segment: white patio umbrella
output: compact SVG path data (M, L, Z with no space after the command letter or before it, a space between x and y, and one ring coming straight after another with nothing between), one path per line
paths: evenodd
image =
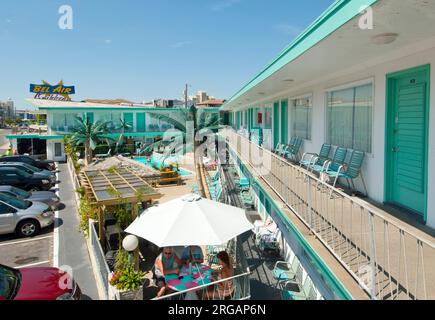
M253 225L248 220L244 210L224 204L201 198L199 195L189 195L151 208L146 211L131 224L125 231L130 234L132 234L149 241L160 247L198 245L196 246L214 245L221 245L249 230L253 229Z

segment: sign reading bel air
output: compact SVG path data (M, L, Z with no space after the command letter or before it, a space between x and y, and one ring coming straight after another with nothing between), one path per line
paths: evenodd
M75 93L75 86L64 86L62 80L56 85L53 86L43 80L43 84L39 85L35 84L30 84L30 92L35 94L35 99L53 100L60 101L71 101L70 95Z

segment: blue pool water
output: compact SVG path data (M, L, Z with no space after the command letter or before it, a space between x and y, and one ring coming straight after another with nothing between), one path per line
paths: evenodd
M140 158L135 158L134 160L138 162L142 163L151 168L153 168L154 164L157 168L160 168L162 164L162 159L159 157L154 155L151 157L151 161L144 157ZM192 172L182 168L180 168L176 171L178 171L179 175L184 177L188 176L192 176L193 174ZM166 159L165 164L175 163L173 162L178 158L170 157Z

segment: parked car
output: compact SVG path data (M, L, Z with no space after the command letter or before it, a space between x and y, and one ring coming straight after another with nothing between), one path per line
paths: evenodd
M51 179L51 178L55 179L56 175L50 171L49 170L41 169L25 163L19 162L1 162L0 160L0 167L14 167L30 174L34 174L42 177Z
M0 162L19 162L26 163L33 166L38 168L52 171L56 169L54 161L48 161L36 160L29 156L21 155L17 155L13 156L8 156L2 157L0 158Z
M80 300L82 296L81 290L77 283L66 273L60 269L47 267L29 268L16 269L6 266L0 264L0 300Z
M24 200L41 202L46 204L53 209L58 209L60 202L60 200L58 196L52 192L48 191L40 191L30 192L11 186L0 186L0 193L6 194L6 195L10 196Z
M20 188L30 192L37 191L47 191L54 187L55 183L55 179L48 178L44 178L40 176L33 174L33 175L16 168L12 167L0 167L0 185L8 185Z
M48 205L40 202L34 202L19 199L0 193L0 234L16 233L20 236L25 237L31 237L37 235L41 229L49 226L53 224L55 218L54 213Z

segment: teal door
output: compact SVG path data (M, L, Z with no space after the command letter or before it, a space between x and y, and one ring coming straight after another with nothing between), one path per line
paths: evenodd
M278 144L280 141L280 126L279 107L279 102L275 102L274 104L273 119L273 123L274 139L273 148L275 148Z
M426 220L427 186L428 132L429 100L429 77L430 71L429 66L409 70L389 76L388 81L389 96L388 109L387 156L388 165L387 188L388 202L410 209Z

